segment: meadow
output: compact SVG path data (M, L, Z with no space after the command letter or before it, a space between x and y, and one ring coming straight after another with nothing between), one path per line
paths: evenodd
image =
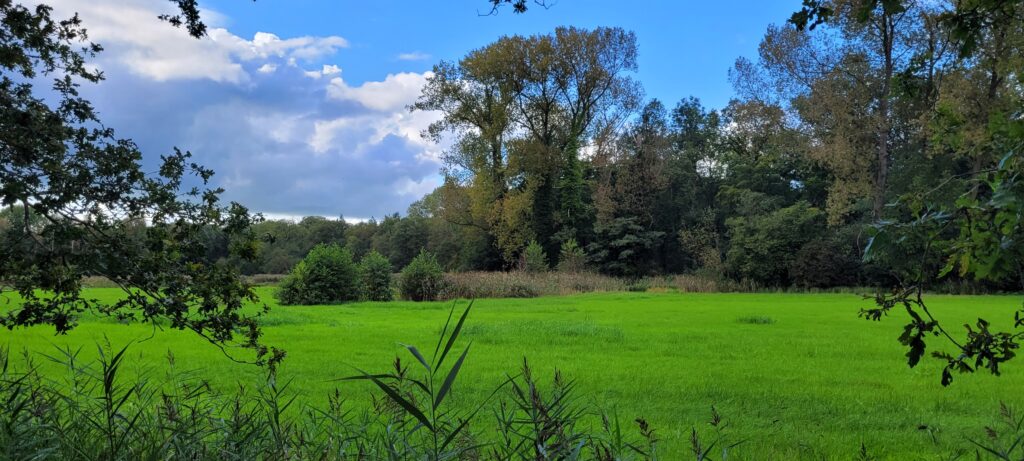
M902 328L902 317L872 323L856 317L859 309L872 303L854 294L702 294L645 293L598 293L526 299L477 299L460 342L473 344L453 392L457 405L481 401L527 358L535 374L550 377L556 369L577 382L579 403L615 414L626 423L642 416L656 429L664 459L678 459L688 449L691 427L707 431L712 405L726 419L730 440L746 440L735 451L735 459L854 459L862 444L878 459L938 459L968 445L967 437L979 438L995 418L1001 401L1018 408L1024 401L1019 393L1024 377L1019 365L1011 361L1000 378L983 373L960 377L947 389L939 385L940 364L931 358L915 369L908 368L897 338ZM353 367L386 372L397 354L411 361L401 344L414 344L431 350L453 303L356 303L334 306L285 307L273 305L272 287L261 287L258 293L274 307L266 322L266 341L289 352L279 374L302 403L322 404L336 387L356 405L369 401L370 386L335 380L355 373ZM255 388L264 382L264 372L254 366L231 362L218 350L190 333L155 330L149 326L119 324L107 319L85 319L73 333L62 337L43 327L0 332L0 343L16 351L52 354L58 346L82 347L82 357L95 357L96 345L107 341L117 348L132 341L128 366L136 373L160 373L171 350L179 368L199 369L215 387L228 391L240 384ZM950 326L980 318L1005 319L1020 302L1020 296L934 296L930 297L935 312ZM88 294L112 301L119 293L116 289L91 288ZM599 424L595 416L585 424Z

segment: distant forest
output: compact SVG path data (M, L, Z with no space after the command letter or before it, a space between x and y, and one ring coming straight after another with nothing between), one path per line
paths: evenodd
M1024 66L1020 52L1024 26L1019 23L983 35L970 48L958 48L927 2L916 2L908 8L860 21L856 10L835 10L833 20L808 31L789 25L768 27L756 59L739 58L729 74L736 96L722 111L708 109L692 96L670 105L657 100L643 101L641 86L629 76L636 68L637 41L632 33L616 28L561 28L547 35L505 37L454 62L439 63L413 110L436 110L444 115L425 135L456 140L444 158L445 184L399 214L357 224L308 217L298 223L274 221L258 224L258 230L276 238L263 249L259 264L243 267L245 272L284 273L317 242L344 243L357 258L374 248L400 269L422 249L434 253L448 270L500 270L518 267L530 242L540 244L552 268L567 249L582 248L591 269L624 277L690 272L750 281L761 285L818 287L892 283L899 261L861 261L871 223L908 217L912 199L924 197L934 206L951 205L977 175L993 168L1002 156L992 140L999 128L992 126L1024 102L1024 91L1012 76Z

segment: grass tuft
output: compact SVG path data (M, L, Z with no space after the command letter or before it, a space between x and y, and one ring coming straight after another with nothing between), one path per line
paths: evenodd
M763 325L774 324L775 320L770 317L766 316L744 316L737 319L737 322L744 324Z
M626 336L620 327L603 325L587 320L578 321L562 320L509 320L494 322L473 324L468 326L465 331L466 335L484 343L493 344L505 343L514 344L520 341L525 336L531 336L534 340L550 344L556 344L583 339L605 342L622 342Z

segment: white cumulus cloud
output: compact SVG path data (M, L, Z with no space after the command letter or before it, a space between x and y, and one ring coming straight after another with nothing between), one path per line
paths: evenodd
M152 167L174 145L192 152L198 162L217 171L213 185L226 187L225 199L239 201L254 210L280 215L379 216L401 210L439 184L439 157L444 148L420 137L420 133L440 116L431 112L409 112L405 107L416 100L430 73L397 73L350 84L343 79L342 66L323 62L345 63L335 55L349 43L340 37L285 37L261 31L248 40L213 25L230 23L212 13L208 37L198 40L156 19L161 12L173 12L166 0L52 0L61 16L79 11L92 39L106 47L99 61L109 80L86 89L95 99L107 125L117 128L119 135L136 140L144 152L143 162Z
M356 101L368 108L380 111L391 111L400 110L416 100L428 78L432 76L432 72L424 73L408 73L390 74L382 81L375 81L367 82L355 87L348 85L340 76L332 79L327 89L328 95L335 99Z
M304 75L310 78L318 79L325 76L337 75L341 74L342 71L340 67L336 65L328 65L324 64L321 70L304 71Z
M397 59L405 61L420 61L430 59L431 55L426 53L418 52L411 52L407 53L402 53L397 56Z
M174 12L169 2L156 0L52 0L48 2L61 17L78 12L89 33L90 39L105 46L118 62L133 73L158 81L185 79L207 79L219 82L240 83L250 80L241 62L275 59L291 62L298 60L308 61L331 55L349 44L344 38L336 36L320 37L307 36L283 39L272 33L257 32L251 40L234 35L224 28L210 27L206 38L193 39L183 30L172 27L157 18L160 13ZM208 12L213 24L223 22L216 13ZM269 72L271 68L263 66L260 71Z

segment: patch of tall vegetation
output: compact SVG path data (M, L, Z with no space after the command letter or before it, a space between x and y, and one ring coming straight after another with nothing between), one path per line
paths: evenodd
M511 298L527 298L541 296L558 296L592 292L617 291L626 291L628 284L626 280L594 273L580 272L553 272L535 273L523 271L493 272L476 271L446 274L446 286L439 299Z

